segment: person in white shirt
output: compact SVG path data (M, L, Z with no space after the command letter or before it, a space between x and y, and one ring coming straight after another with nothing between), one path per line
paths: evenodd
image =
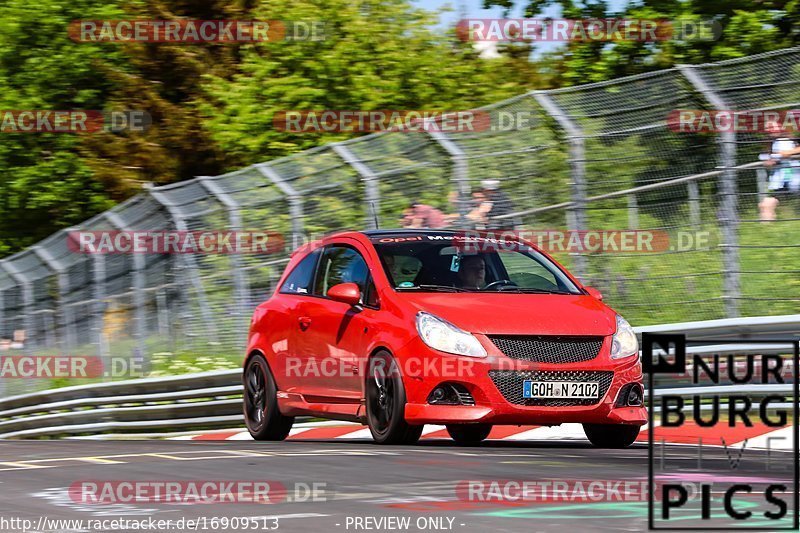
M794 192L800 192L800 161L791 157L800 154L800 143L795 139L777 123L772 123L765 128L771 137L770 154L762 154L761 158L769 171L768 190L775 193ZM776 217L776 211L779 201L775 196L768 196L759 203L761 221L774 221Z

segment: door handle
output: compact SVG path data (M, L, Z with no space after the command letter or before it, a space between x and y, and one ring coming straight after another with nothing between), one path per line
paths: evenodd
M299 317L298 320L299 325L302 330L306 330L310 326L312 321L310 317Z

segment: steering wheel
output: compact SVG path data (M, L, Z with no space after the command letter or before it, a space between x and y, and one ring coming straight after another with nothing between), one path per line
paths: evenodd
M488 290L494 287L511 286L519 286L515 282L505 279L500 279L502 280L497 280L488 284L481 290Z

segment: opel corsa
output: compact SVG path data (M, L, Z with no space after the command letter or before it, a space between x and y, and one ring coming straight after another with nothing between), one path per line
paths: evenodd
M456 444L476 444L488 437L494 425L539 425L582 424L588 439L596 446L618 448L632 445L648 416L643 405L642 373L636 334L626 320L602 302L599 291L585 286L547 254L528 242L514 238L497 239L484 234L427 230L380 230L340 233L301 248L293 254L271 297L257 307L252 318L244 367L244 413L249 433L257 440L285 440L297 416L310 416L364 423L377 443L410 444L419 440L425 424L444 425Z

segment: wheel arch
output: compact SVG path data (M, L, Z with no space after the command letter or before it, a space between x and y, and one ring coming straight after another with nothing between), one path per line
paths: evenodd
M269 366L269 361L267 360L267 356L262 349L258 348L254 348L249 351L245 357L242 368L246 368L250 361L255 355L259 355L263 356L266 361Z
M396 360L395 355L391 349L386 346L382 344L378 344L371 349L368 356L365 361L363 372L363 378L361 381L362 392L361 390L362 398L366 399L366 385L369 378L369 368L370 362L374 356L380 352L385 352L389 354L392 358Z
M246 356L242 367L243 371L242 377L244 380L244 371L247 367L247 366L254 356L261 355L266 363L267 369L276 385L277 388L280 389L280 385L275 377L274 373L269 360L269 356L263 349L259 348L253 348Z
M394 358L396 357L395 356L391 349L386 346L382 344L378 344L380 345L375 346L370 352L368 359L370 359L375 356L378 352L382 351L386 351L387 352Z

